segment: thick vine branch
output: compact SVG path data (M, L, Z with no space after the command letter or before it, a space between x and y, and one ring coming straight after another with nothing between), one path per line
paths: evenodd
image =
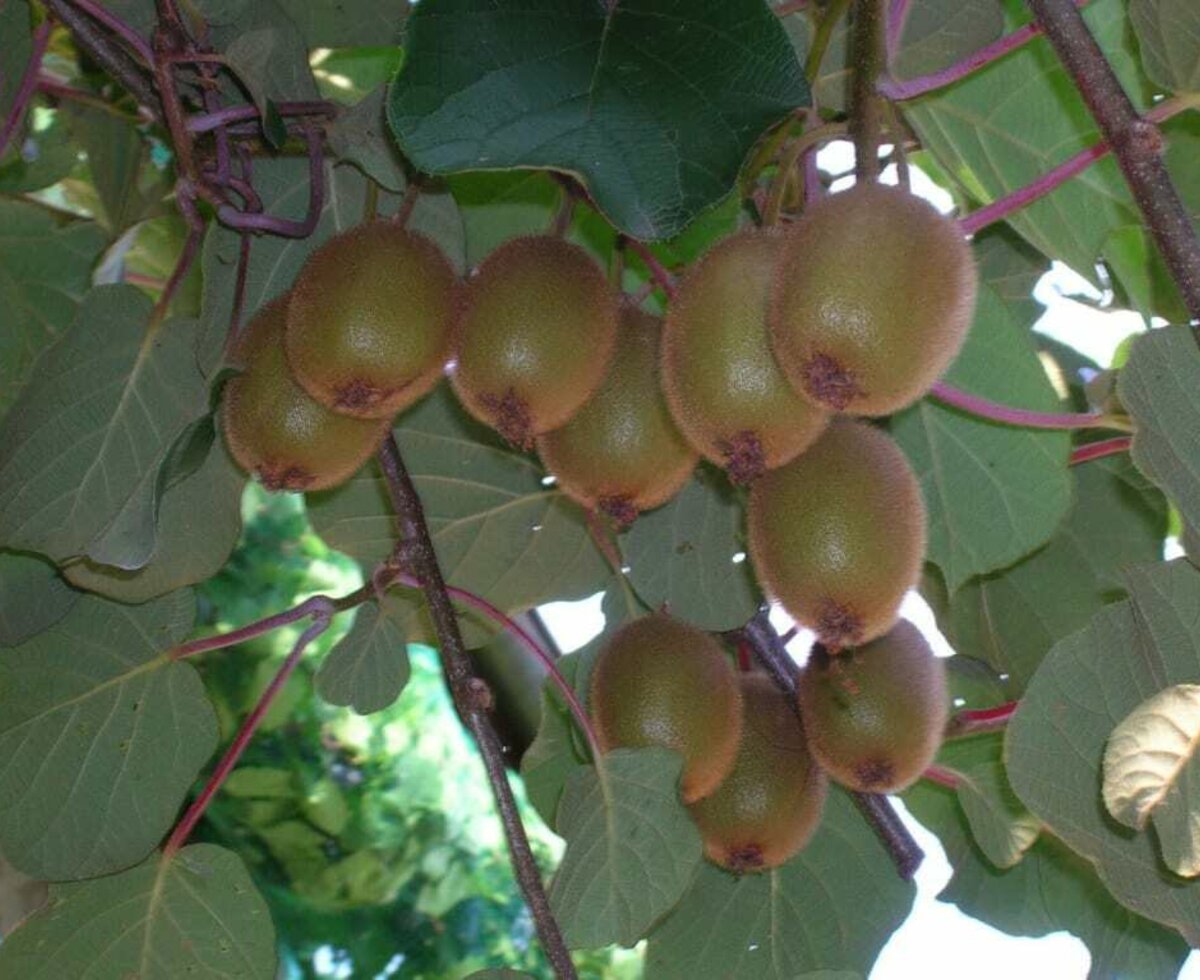
M558 978L575 978L577 974L559 928L553 916L508 780L500 742L488 714L488 692L474 675L428 529L420 499L406 469L394 438L389 432L379 451L378 460L385 477L399 531L398 559L420 583L438 637L440 654L452 697L460 714L477 741L504 828L515 874L532 913L543 948Z
M1162 155L1165 143L1155 125L1140 117L1072 0L1027 0L1028 4L1080 92L1114 154L1147 225L1179 289L1192 321L1200 324L1200 241L1167 171Z
M878 148L881 125L881 100L875 88L883 60L884 25L882 0L856 0L854 11L853 39L854 61L854 75L851 93L850 126L855 149L855 167L857 180L861 182L873 182L878 179L880 171Z
M895 865L898 873L903 880L911 880L924 858L924 853L903 823L886 796L851 791L851 797L884 846ZM767 613L764 609L747 623L740 633L750 645L756 656L780 688L789 695L798 712L795 696L797 684L797 668L770 622Z

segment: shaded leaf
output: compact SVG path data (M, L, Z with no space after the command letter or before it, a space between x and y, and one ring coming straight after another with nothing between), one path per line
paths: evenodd
M159 854L121 874L52 887L48 904L0 944L0 973L29 980L57 980L88 975L145 980L176 980L185 976L205 980L269 980L276 975L275 935L268 908L237 854L211 844L195 844L168 859Z
M409 8L408 0L337 0L333 2L314 2L310 0L278 0L279 4L287 13L300 31L309 47L345 47L391 45L397 43Z
M78 164L78 148L72 141L63 116L56 111L46 128L30 128L22 139L15 135L0 165L0 194L17 196L48 187L67 177ZM19 8L23 0L14 0L8 4L8 8ZM4 29L0 26L0 35L4 35Z
M477 172L450 176L447 183L462 211L467 243L466 261L469 268L476 266L492 251L505 241L519 235L539 234L545 231L561 199L562 189L549 173L535 171L514 171L510 172Z
M45 210L27 202L0 200L0 417L9 406L27 379L36 356L70 325L89 286L91 270L104 245L105 235L95 223L79 221L64 224Z
M585 0L427 0L417 5L409 21L407 57L389 98L389 121L404 151L418 168L435 174L475 169L551 168L580 174L600 209L622 230L642 239L669 237L732 190L745 155L764 130L810 99L801 71L777 18L761 0L624 0L610 7Z
M153 555L160 465L185 427L207 410L208 389L198 371L194 355L196 322L177 319L157 327L149 325L152 302L132 286L103 286L88 293L71 328L39 360L26 387L0 427L0 538L11 546L40 552L58 560L85 554L100 562L128 569L142 567Z
M69 612L80 595L65 582L54 565L35 556L0 550L0 647L16 646L53 625Z
M1026 810L1009 785L1003 765L997 758L954 771L959 775L958 798L976 841L991 862L998 868L1007 868L1017 863L1037 839L1041 828L1041 823Z
M69 103L58 111L65 113L73 139L87 153L88 169L98 205L97 218L113 238L152 213L171 190L160 172L149 165L151 147L138 131L134 120L83 104Z
M1142 831L1152 817L1166 862L1176 873L1190 878L1200 874L1200 822L1197 818L1197 747L1200 742L1200 684L1180 684L1169 687L1141 703L1112 732L1103 758L1103 797L1110 815L1125 825Z
M651 935L646 956L646 980L717 976L751 980L791 980L800 976L865 976L885 943L909 912L915 895L913 883L900 880L882 847L845 792L831 786L820 828L810 843L784 866L764 873L735 876L705 862L678 906Z
M193 597L186 590L134 608L88 596L80 599L64 620L23 644L0 655L0 801L0 847L24 872L55 881L112 873L143 859L169 828L183 798L204 763L216 747L216 718L193 666L168 659L163 653L187 634L192 625Z
M992 0L916 0L911 5L901 33L899 47L890 67L895 77L905 79L938 71L954 64L998 38L1004 29L1003 7Z
M378 602L368 602L358 608L352 628L330 651L322 663L315 679L316 690L320 697L331 704L350 707L363 716L386 708L398 698L409 677L410 669L404 633L387 616L381 615Z
M5 37L5 44L0 47L0 120L6 120L13 105L32 53L32 12L30 4L21 0L11 0L0 4L0 36Z
M652 609L666 604L671 614L707 631L723 631L741 627L754 615L763 599L746 558L743 509L731 489L717 474L706 468L694 476L674 498L662 506L639 516L630 530L621 536L622 553L629 568L628 577L643 601Z
M1146 72L1154 82L1170 92L1200 92L1200 10L1192 0L1130 0L1129 15L1140 41L1141 53Z
M549 890L550 905L569 945L574 948L603 946L615 942L630 947L646 933L654 922L678 902L702 858L701 838L677 792L683 762L680 754L663 748L619 749L606 753L599 764L575 771L568 779L558 813L557 830L566 839L567 849Z
M402 159L388 131L385 118L385 87L381 86L368 94L354 106L341 112L327 129L327 137L330 147L343 159L355 164L368 176L385 188L397 193L403 193L408 183Z

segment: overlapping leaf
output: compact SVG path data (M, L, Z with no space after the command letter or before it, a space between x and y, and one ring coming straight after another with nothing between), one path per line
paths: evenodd
M151 301L133 286L96 287L85 299L72 326L38 362L28 384L0 427L0 539L13 547L40 552L59 560L81 555L129 570L143 566L153 553L160 467L182 431L207 410L208 388L198 370L194 354L196 325L193 321L170 321L157 327L150 324Z
M7 120L20 86L20 79L24 76L32 50L32 9L25 0L9 0L0 5L0 36L4 37L6 42L0 49L0 119Z
M275 934L268 909L236 854L211 844L195 844L166 859L158 853L129 871L88 881L53 886L48 905L6 938L0 949L0 973L25 980L60 980L67 977L97 976L165 980L196 976L215 980L272 980L276 967Z
M1129 14L1140 41L1142 59L1147 73L1156 83L1168 91L1183 92L1200 92L1200 9L1190 0L1130 0Z
M69 612L80 594L66 584L53 564L31 555L0 551L0 647L16 646L53 625Z
M322 698L332 704L351 707L362 715L381 710L394 702L407 682L410 670L404 633L386 616L382 615L378 603L371 602L359 607L351 630L330 650L317 673L315 681L317 691Z
M551 168L580 174L597 204L618 228L640 238L667 238L732 190L746 153L763 131L809 99L800 68L776 17L761 0L625 0L609 5L577 0L425 0L411 14L407 60L391 91L388 117L402 148L417 167L436 174L476 169Z
M216 747L216 718L193 667L164 657L163 652L186 635L192 624L193 598L186 590L135 608L84 596L60 622L14 649L0 652L0 847L23 872L53 881L113 873L143 859L168 830L199 769Z

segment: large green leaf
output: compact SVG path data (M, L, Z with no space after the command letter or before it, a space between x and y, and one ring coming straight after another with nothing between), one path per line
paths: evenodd
M434 173L526 167L551 168L579 174L600 208L618 228L639 238L667 238L731 191L746 153L764 130L810 99L799 66L778 20L762 0L624 0L606 5L590 0L426 0L416 6L408 25L407 60L391 90L389 120L403 149L418 168Z
M329 652L316 675L315 683L318 694L331 704L351 707L362 715L381 710L394 702L407 682L410 670L405 637L388 616L382 616L378 602L369 602L358 608L352 628Z
M916 0L910 4L895 57L891 61L891 71L897 78L908 78L935 72L952 65L998 38L1004 29L1003 6L993 0Z
M94 289L86 296L72 327L39 360L27 385L0 427L0 539L11 546L40 552L59 560L81 555L129 570L143 566L153 554L160 468L183 429L207 411L208 391L194 357L196 322L180 320L151 324L151 301L133 286L105 286Z
M0 550L0 647L16 646L53 625L69 612L80 594L65 583L54 565L35 556Z
M743 507L722 477L707 468L696 475L670 502L641 516L621 539L622 551L629 568L628 577L646 605L655 608L665 605L673 615L709 631L733 630L745 624L758 609L762 597L746 558Z
M640 940L654 923L675 905L691 880L702 855L700 834L677 793L683 761L678 753L662 748L618 749L605 754L598 764L577 770L569 777L558 812L557 831L566 839L567 849L549 890L550 905L570 947L601 947L614 942L629 946Z
M403 161L387 128L385 116L385 87L381 86L368 94L353 106L343 110L327 128L328 144L339 157L356 165L367 175L387 190L402 194L408 183Z
M62 223L46 210L27 202L0 200L0 416L7 409L25 382L36 356L70 325L90 284L91 269L104 245L105 235L93 222Z
M317 2L313 0L278 0L279 5L286 11L302 34L309 47L346 47L391 45L396 43L409 9L409 0L340 0Z
M1152 331L1136 339L1128 361L1119 374L1118 390L1121 401L1137 424L1132 447L1132 456L1139 469L1166 491L1188 524L1200 527L1200 404L1195 397L1200 385L1200 354L1193 331L1185 327L1170 327Z
M1195 946L1200 940L1200 885L1169 873L1161 862L1157 840L1149 832L1131 833L1109 818L1100 800L1101 772L1105 746L1114 728L1144 700L1172 684L1193 682L1200 671L1200 572L1183 560L1154 566L1140 566L1127 574L1131 599L1104 607L1086 628L1058 643L1035 674L1007 731L1007 758L1011 783L1025 804L1069 846L1093 862L1112 895L1131 910L1176 929Z
M195 777L216 746L217 720L194 668L164 656L165 651L186 636L193 622L192 593L185 590L135 608L84 596L60 622L20 646L0 655L0 848L24 872L54 881L112 873L143 859L167 831Z
M951 87L904 105L905 119L914 126L926 148L971 198L985 204L1027 185L1075 153L1099 141L1098 131L1074 84L1045 39L1038 39ZM1106 159L1009 218L1010 224L1044 254L1060 259L1081 273L1089 276L1109 234L1117 227L1137 223L1138 217L1115 162ZM1140 69L1124 0L1096 0L1083 12L1090 28L1136 104L1143 108L1149 100L1149 89Z
M141 980L273 980L276 967L275 936L268 907L255 888L239 856L212 844L195 844L167 859L158 854L122 874L52 887L49 903L0 944L0 973L24 980L64 980L69 977L137 978Z
M915 894L914 885L901 880L872 830L844 792L835 788L829 794L820 828L808 846L779 869L738 877L705 863L678 906L651 935L646 957L646 980L716 976L752 980L785 980L822 974L817 971L845 971L851 976L865 976L885 942L908 914Z
M928 559L941 567L951 594L970 578L1010 564L1049 540L1070 504L1070 478L1067 471L1069 436L1066 432L1029 430L980 420L927 398L893 418L891 433L908 456L920 479L929 515ZM946 375L947 383L984 397L1033 410L1056 411L1061 407L1027 332L989 283L980 288L975 319L963 350Z
M7 120L20 87L20 81L25 74L32 51L31 6L24 0L8 0L0 4L0 34L6 41L0 48L0 120Z
M544 472L534 460L499 443L461 410L444 384L419 405L399 417L394 432L422 500L443 573L451 584L478 594L511 615L545 601L585 597L603 589L611 573L589 533L584 513L558 491L544 484ZM373 463L339 489L309 496L309 512L315 529L330 545L363 562L374 563L390 555L395 542L394 522L381 476ZM413 621L424 605L413 592L392 591L385 606L408 636L429 635L420 621ZM460 617L471 645L487 637L496 627L470 612Z
M1067 518L1046 546L1009 568L968 581L950 599L939 623L957 651L985 661L1007 676L1007 695L1017 697L1053 644L1081 628L1101 606L1122 594L1121 570L1132 563L1150 561L1159 556L1167 529L1166 503L1123 456L1095 461L1073 468L1074 501Z
M1185 92L1200 92L1200 8L1191 0L1130 0L1129 15L1139 38L1142 57L1147 74L1159 85L1168 91Z

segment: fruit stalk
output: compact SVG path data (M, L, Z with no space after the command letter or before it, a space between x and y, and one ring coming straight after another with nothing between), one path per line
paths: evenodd
M856 178L860 182L873 182L878 179L880 171L878 148L881 127L881 102L876 90L876 84L883 61L883 0L856 0L854 26L854 75L850 110L851 132L854 141Z
M633 238L622 236L621 241L629 248L636 253L647 267L653 280L663 289L669 300L674 299L676 290L676 283L674 275L660 262L647 245Z
M911 880L925 857L923 852L885 796L856 792L850 792L851 797L884 846L903 880ZM780 688L786 692L795 704L798 670L769 620L767 612L764 608L741 629L734 638L744 638L750 645L758 659Z
M1187 213L1163 161L1164 140L1155 126L1137 112L1072 0L1027 0L1029 6L1074 82L1113 152L1153 237L1178 288L1193 323L1200 322L1200 244Z
M37 88L40 66L48 44L51 26L50 20L45 20L38 27L33 36L29 60L7 117L0 132L0 155L2 155L26 110L30 99Z
M577 975L558 925L553 916L508 779L500 742L487 714L487 687L475 678L428 529L421 501L411 480L393 436L389 433L379 449L378 458L388 489L399 532L396 559L420 581L438 639L439 652L450 692L461 715L477 741L505 832L515 875L533 916L546 955L558 977L574 979Z

